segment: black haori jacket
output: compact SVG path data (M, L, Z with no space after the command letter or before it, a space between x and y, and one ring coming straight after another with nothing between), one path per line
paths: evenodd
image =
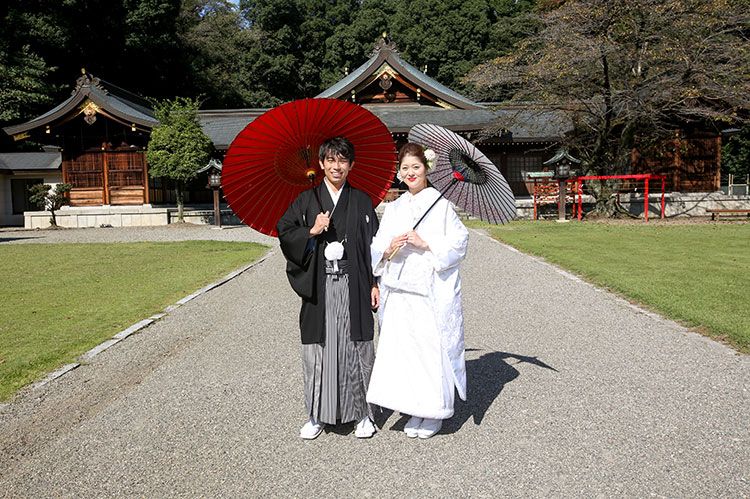
M276 224L281 248L287 262L286 272L292 288L303 299L299 318L302 344L321 343L325 342L325 258L324 254L326 243L336 241L343 242L345 250L344 257L348 262L349 286L349 305L351 325L351 340L356 341L372 341L374 321L371 306L371 287L376 282L371 270L370 244L380 225L374 211L371 197L346 183L343 187L335 211L328 189L321 183L317 188L324 212L333 210L328 230L310 239L309 231L320 211L312 189L305 190L294 200Z

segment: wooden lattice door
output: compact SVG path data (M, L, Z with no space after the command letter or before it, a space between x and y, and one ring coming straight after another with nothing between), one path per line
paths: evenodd
M71 206L122 205L136 205L148 203L148 181L145 157L145 153L140 151L99 151L89 152L65 158L63 162L63 174L64 182L71 184L70 201Z

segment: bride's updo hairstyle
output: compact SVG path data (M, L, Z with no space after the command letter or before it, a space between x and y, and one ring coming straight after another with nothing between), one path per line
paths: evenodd
M400 168L402 161L404 156L409 155L413 156L419 159L426 168L429 169L429 165L425 156L423 147L419 144L412 142L410 142L401 147L398 156L398 164Z

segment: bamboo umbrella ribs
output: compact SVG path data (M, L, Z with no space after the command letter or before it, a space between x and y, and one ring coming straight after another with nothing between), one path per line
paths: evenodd
M355 166L346 180L370 196L375 207L381 202L391 185L395 173L396 153L394 142L386 126L371 112L347 101L317 98L294 101L275 108L258 117L241 131L230 146L225 157L222 173L222 187L229 206L242 221L259 232L277 237L276 223L292 201L305 189L319 184L323 177L318 162L318 149L325 140L337 136L343 136L353 143L356 155Z

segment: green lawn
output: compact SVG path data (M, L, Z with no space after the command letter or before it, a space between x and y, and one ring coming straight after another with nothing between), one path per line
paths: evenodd
M0 400L8 398L16 390L75 358L121 330L155 313L200 288L257 259L266 252L267 247L253 243L202 241L160 243L150 242L105 244L28 244L0 246L0 272L3 277L2 306L0 310Z
M650 309L710 335L725 339L744 352L750 351L750 224L661 225L645 223L634 225L622 225L587 222L560 223L543 221L518 221L502 226L491 226L482 222L468 222L469 226L487 228L492 236L525 252L540 256Z

